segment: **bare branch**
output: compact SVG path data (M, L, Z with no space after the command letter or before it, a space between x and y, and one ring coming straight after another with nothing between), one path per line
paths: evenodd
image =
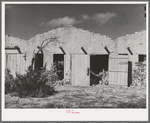
M47 39L44 34L43 35L45 39L46 40L42 42L41 46L41 48L43 44Z
M33 50L33 58L32 58L32 62L31 63L32 67L37 58L37 53L48 45L50 42L52 42L53 40L56 40L57 38L45 38L45 40L41 43L41 46L37 46L37 47L39 49L36 54L34 53L35 50ZM44 43L46 44L44 45ZM44 36L45 37L45 36ZM45 43L46 42L46 43Z
M45 46L47 46L49 42L49 43L56 39L56 38L49 38L49 39L46 39L50 41L47 41L47 43L42 47L42 50ZM50 39L50 40L49 39ZM45 41L44 41L45 42Z

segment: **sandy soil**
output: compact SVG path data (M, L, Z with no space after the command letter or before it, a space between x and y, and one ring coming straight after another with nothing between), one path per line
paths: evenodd
M145 108L146 106L146 88L142 87L131 87L115 86L111 86L99 85L91 87L87 87L64 85L66 86L60 86L56 87L56 93L53 95L42 98L35 98L31 97L21 98L18 97L13 94L6 94L5 97L5 108Z

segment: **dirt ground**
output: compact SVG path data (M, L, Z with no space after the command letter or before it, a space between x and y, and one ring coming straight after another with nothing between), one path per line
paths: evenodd
M58 86L56 87L56 91L53 95L42 98L35 98L31 97L21 98L18 97L13 94L6 94L5 97L5 108L32 108L146 108L146 88L144 87L132 87L116 86L112 86L100 85L87 87L75 86L65 85L61 85L63 86Z

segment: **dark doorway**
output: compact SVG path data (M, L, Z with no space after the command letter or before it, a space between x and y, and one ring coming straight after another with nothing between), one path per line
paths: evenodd
M146 59L146 55L144 54L140 54L139 57L139 62L144 62Z
M90 58L90 71L91 71L96 74L98 74L104 70L104 71L108 71L108 59L109 55L91 55ZM94 76L96 75L90 74L90 85L94 84L98 84L100 79L101 78Z
M34 68L36 70L43 68L43 51L39 51L36 55L35 61L35 65Z
M64 77L64 54L53 54L53 63L56 64L56 67L59 80L62 80Z

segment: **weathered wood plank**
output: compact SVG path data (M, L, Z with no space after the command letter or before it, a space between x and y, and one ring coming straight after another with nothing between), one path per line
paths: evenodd
M14 77L15 75L15 58L13 57L15 57L13 53L12 58L13 61L12 66L12 73Z
M19 62L20 64L19 60L19 56L20 55L16 54L16 62L17 60L16 69L17 74L19 71Z
M20 65L21 63L20 68L20 72L22 76L23 73L23 67L22 63L23 65L23 60L20 54Z
M20 57L22 58L22 74L26 73L25 72L25 60L23 56L25 55L23 53Z
M72 55L72 61L71 74L71 81L72 85L75 85L75 55Z
M16 77L17 64L16 54L12 55L14 56L14 77Z

